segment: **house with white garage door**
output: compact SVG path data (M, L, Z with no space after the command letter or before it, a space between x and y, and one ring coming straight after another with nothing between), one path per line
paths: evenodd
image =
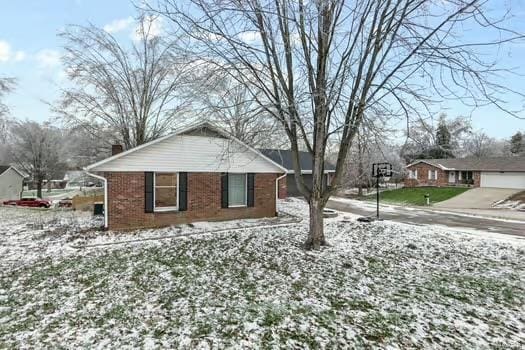
M419 159L406 166L407 173L405 181L405 187L430 186L462 186L520 189L525 189L525 158L521 157L491 157L487 158L462 158L440 159Z

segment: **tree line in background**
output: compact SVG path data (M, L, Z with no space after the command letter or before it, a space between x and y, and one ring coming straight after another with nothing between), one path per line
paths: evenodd
M310 230L304 246L316 249L327 243L324 233L322 211L331 195L345 186L356 185L361 188L370 183L370 164L380 159L394 163L397 175L402 176L404 163L419 158L440 158L523 153L523 134L518 133L507 142L493 139L480 131L474 131L466 118L440 116L434 121L432 107L441 101L453 99L475 107L490 104L515 117L517 113L504 107L504 97L511 94L523 96L500 82L498 74L510 73L484 57L483 51L504 48L524 37L503 25L509 20L509 12L490 14L484 1L468 0L303 1L161 0L141 3L138 29L131 44L123 42L110 33L94 26L69 26L61 35L65 45L65 70L69 79L53 109L62 127L25 121L11 121L5 131L11 160L21 164L38 181L52 176L52 169L61 166L83 166L106 155L111 143L120 143L129 148L145 143L170 132L173 128L202 119L217 122L235 136L256 147L292 149L296 184L310 206ZM299 168L299 153L303 149L313 157L312 186L306 186ZM330 186L323 186L322 178L327 158L337 166ZM462 36L464 25L486 32L484 40ZM405 142L399 142L399 131L390 128L406 119ZM169 31L160 34L154 23L159 17L169 24ZM6 80L0 86L0 95L12 89L13 84Z

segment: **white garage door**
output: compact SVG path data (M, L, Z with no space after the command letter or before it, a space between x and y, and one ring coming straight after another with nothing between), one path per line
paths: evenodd
M481 172L481 180L480 187L508 188L525 189L525 173L509 172L499 173L501 172Z

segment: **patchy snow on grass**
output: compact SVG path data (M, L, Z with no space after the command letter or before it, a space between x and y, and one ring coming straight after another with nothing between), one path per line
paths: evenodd
M499 209L521 210L525 211L525 202L524 202L520 200L502 200L495 203L494 203L493 207Z
M120 242L127 233L104 233L89 229L102 223L82 213L0 208L0 265L0 348L200 348L277 348L316 349L379 347L384 348L523 348L525 344L525 241L503 241L426 226L420 227L384 222L362 224L346 214L325 221L325 232L331 245L315 253L302 250L308 227L308 209L302 201L292 199L279 202L279 209L306 220L298 224L278 227L255 225L266 221L253 220L253 226L244 228L238 223L209 223L179 228L183 232L225 229L220 232L89 248L89 242ZM173 233L168 229L145 230L130 234L144 237ZM71 247L80 240L88 242L80 250Z

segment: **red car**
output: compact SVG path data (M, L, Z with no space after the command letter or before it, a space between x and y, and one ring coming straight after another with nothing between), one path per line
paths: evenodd
M3 202L4 206L5 205L24 206L29 207L50 208L52 203L48 200L35 198L23 198L19 200L8 200Z

